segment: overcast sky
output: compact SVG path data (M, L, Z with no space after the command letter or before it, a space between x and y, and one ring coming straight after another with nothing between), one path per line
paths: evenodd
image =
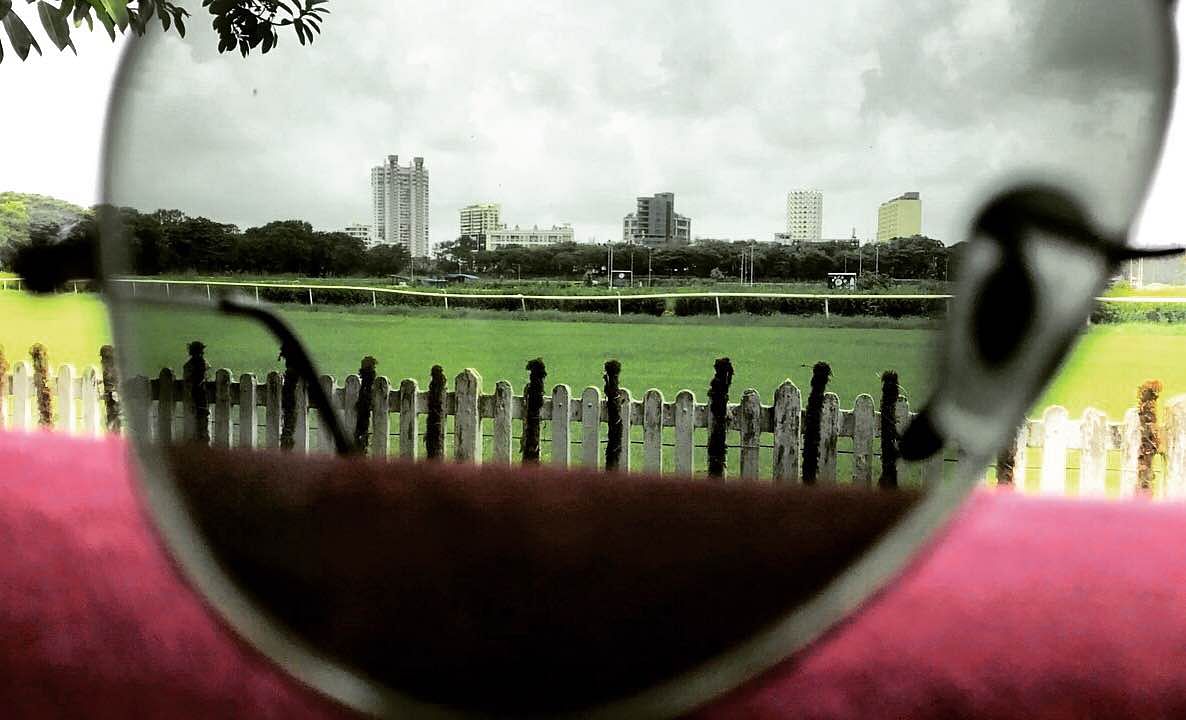
M1108 220L1121 217L1144 171L1157 75L1147 28L1126 1L1056 3L1022 0L975 3L862 1L827 10L817 2L401 3L335 0L323 37L303 48L288 34L268 56L222 56L198 9L188 39L152 34L126 89L128 111L117 122L114 199L147 210L169 206L247 226L279 218L303 218L326 230L370 219L369 169L386 155L424 156L430 172L433 243L457 236L457 208L473 202L500 202L506 223L572 222L579 240L617 238L636 195L670 190L698 236L769 239L785 225L785 192L805 186L823 191L825 236L874 235L877 204L908 190L922 192L925 233L951 243L961 239L968 215L989 189L1021 174L1050 176L1074 184ZM0 64L0 89L26 102L0 120L23 140L0 165L0 189L30 189L85 202L93 172L93 127L112 53L104 36L79 41L81 55ZM1168 203L1151 245L1181 240ZM47 88L63 91L65 72L83 74L68 109ZM1169 176L1181 178L1182 152L1175 150Z

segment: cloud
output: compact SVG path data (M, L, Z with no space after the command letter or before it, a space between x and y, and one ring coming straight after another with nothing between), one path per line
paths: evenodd
M126 89L113 157L113 200L147 209L171 206L245 225L298 216L327 229L370 218L369 168L388 154L425 157L431 176L431 239L437 243L456 236L457 209L472 202L499 201L510 224L573 222L580 240L615 238L637 195L670 190L700 236L768 239L782 227L786 191L811 186L825 192L825 235L873 235L878 203L910 189L924 194L924 231L951 243L961 239L966 219L989 189L1020 173L1068 179L1109 219L1124 218L1143 179L1156 120L1160 52L1142 2L1102 0L901 3L865 0L834 9L812 2L746 1L557 3L489 2L402 3L338 1L317 43L303 48L289 36L268 56L219 56L208 29L186 39L150 34Z

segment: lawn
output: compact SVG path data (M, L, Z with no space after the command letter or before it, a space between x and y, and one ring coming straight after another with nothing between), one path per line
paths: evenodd
M931 389L928 345L934 333L925 329L876 329L776 326L738 317L727 324L670 319L644 323L566 322L508 319L465 319L298 310L287 310L286 315L312 349L322 371L340 377L357 370L362 354L377 356L381 373L395 380L414 376L426 387L431 365L441 363L451 377L464 367L477 368L490 388L497 379L509 379L518 391L526 381L525 361L538 356L547 362L550 383L566 382L576 389L601 384L602 363L612 357L623 362L622 383L639 397L647 388L658 387L670 400L679 389L690 388L704 401L714 358L727 355L734 361L736 391L753 386L768 403L774 388L788 376L806 392L812 363L826 359L835 370L831 388L848 408L857 393L877 394L881 370L898 369L906 392L917 404ZM1117 419L1132 405L1138 383L1151 377L1163 381L1167 397L1186 391L1186 326L1129 324L1093 327L1038 405L1063 404L1075 416L1091 404ZM10 292L0 294L0 341L10 361L22 359L33 341L47 345L52 365L68 361L78 366L96 363L98 346L110 340L103 305L89 294L36 298ZM249 323L202 314L160 316L146 314L138 325L142 342L134 362L153 375L163 364L181 370L187 340L203 339L211 366L262 373L278 368L275 343Z

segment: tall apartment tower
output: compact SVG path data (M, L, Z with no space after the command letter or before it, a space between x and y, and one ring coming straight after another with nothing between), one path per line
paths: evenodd
M795 190L788 193L786 207L786 237L791 242L819 242L822 237L823 193L816 190Z
M371 174L374 241L379 244L401 244L407 247L413 257L428 257L430 253L429 232L429 175L422 157L414 157L411 165L399 166L398 155L389 155L381 165L372 168Z
M922 212L920 194L916 192L907 192L900 196L881 204L878 211L877 242L885 242L897 238L906 238L922 234Z
M674 193L659 193L650 197L637 197L636 212L623 217L623 242L634 243L653 247L662 246L687 245L691 243L690 219L674 211Z
M500 222L500 205L496 203L472 204L461 209L459 213L459 237L466 236L476 238L484 242L489 233L504 227Z

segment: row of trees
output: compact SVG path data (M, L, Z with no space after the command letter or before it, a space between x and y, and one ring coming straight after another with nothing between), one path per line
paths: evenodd
M403 273L412 262L407 249L401 246L381 246L368 249L364 241L341 232L316 232L308 222L297 220L276 221L241 231L236 226L200 217L190 217L177 210L160 210L146 214L130 208L97 207L92 211L83 211L74 217L32 222L0 245L0 266L19 271L20 257L48 259L47 248L57 247L54 257L70 264L71 277L91 277L99 239L98 217L105 212L117 213L123 226L131 272L143 275L192 272L208 274L244 273L259 274L292 274L306 277L385 276Z
M753 263L753 277L759 281L821 281L831 272L875 273L888 277L943 281L956 270L953 256L958 255L958 246L950 248L931 238L915 236L876 245L870 244L859 247L846 243L783 244L709 241L683 247L649 250L643 247L620 244L614 246L614 269L633 270L636 278L649 274L661 277L714 278L721 279L739 277L743 264ZM475 239L463 237L438 246L436 258L439 269L509 277L580 277L588 273L598 273L608 266L608 247L573 243L537 247L511 247L490 251L481 250Z

